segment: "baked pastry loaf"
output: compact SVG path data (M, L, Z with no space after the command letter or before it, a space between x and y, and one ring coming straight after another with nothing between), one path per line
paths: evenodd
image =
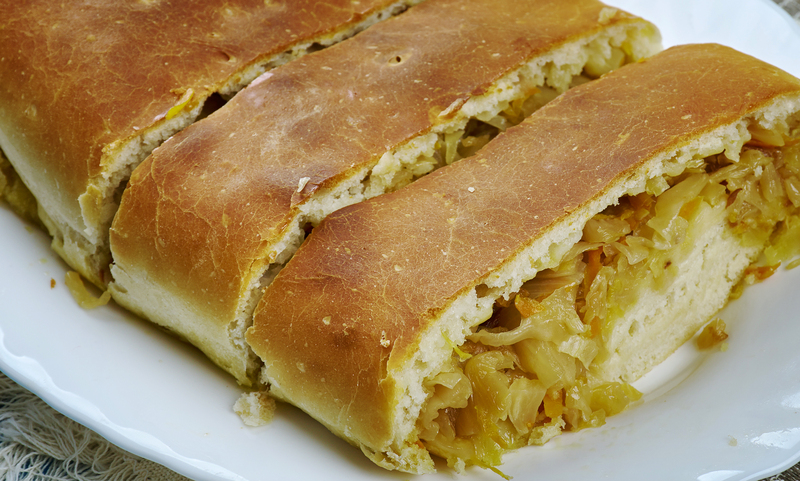
M37 0L25 2L4 2L0 30L0 146L39 203L41 218L53 237L53 248L74 268L100 287L110 280L106 271L110 261L107 233L126 181L134 167L161 142L197 118L210 95L230 96L264 71L326 45L330 45L396 12L418 0L331 0L323 2L305 0L269 2L249 0L194 2L79 2L55 3Z
M452 466L499 464L503 451L528 444L540 444L562 430L596 426L639 396L628 384L660 362L696 332L727 300L731 289L772 236L798 235L800 190L800 81L774 67L726 47L712 44L679 46L572 89L501 135L475 156L441 169L402 190L339 210L323 220L271 284L256 309L247 340L265 364L264 377L274 395L301 408L384 467L418 473L434 469L429 452L444 456Z
M431 170L474 152L496 133L578 81L659 51L661 38L652 24L593 0L563 1L547 0L430 0L341 44L288 64L257 79L223 108L168 141L136 170L126 191L111 232L114 282L109 286L117 302L188 339L245 385L257 375L258 362L243 340L261 291L302 242L307 230L336 209L403 186Z

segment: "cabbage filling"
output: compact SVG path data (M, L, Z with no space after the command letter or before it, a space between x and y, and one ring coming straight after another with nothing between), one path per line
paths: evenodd
M509 127L519 124L527 117L553 99L558 96L560 92L554 88L547 86L540 86L531 89L522 97L512 101L503 102L498 106L501 110L495 114L491 112L486 112L470 119L463 129L441 134L436 144L436 149L433 155L436 161L436 167L448 165L458 160L474 155L491 140ZM570 84L572 86L589 81L585 73L575 76Z
M646 289L662 293L668 290L705 226L725 224L744 246L767 244L766 261L774 263L800 255L800 142L796 128L790 138L750 126L751 138L734 161L722 153L697 160L677 171L649 180L645 192L627 196L586 222L582 238L555 268L541 271L508 300L498 298L492 317L474 328L464 344L455 347L447 366L424 385L432 395L417 420L418 435L428 450L446 459L449 465L461 470L468 465L491 467L500 464L502 453L525 445L542 444L562 432L603 425L606 417L618 413L642 396L629 384L604 380L596 368L609 355L607 343L615 324Z
M528 64L500 79L489 93L471 99L462 105L457 102L438 114L433 113L441 123L437 123L431 132L393 151L384 154L364 182L364 193L369 197L396 190L436 169L473 155L501 132L521 122L528 116L570 88L587 82L637 59L629 40L600 37L586 45L578 58L573 63L559 63L550 60L544 65Z
M491 110L484 111L468 119L463 126L452 126L444 131L433 133L436 140L409 164L400 163L386 173L379 166L376 172L381 180L374 178L368 179L366 188L367 192L380 188L386 191L393 191L403 187L434 170L475 154L499 134L507 129L520 123L527 117L566 90L540 84L538 87L531 87L520 97L511 101L501 101ZM568 88L587 82L596 77L589 75L585 69L580 74L573 76ZM621 65L613 65L616 69Z
M40 225L41 223L38 216L38 203L32 194L28 189L5 156L2 150L0 150L0 200L5 200L14 211L25 219Z

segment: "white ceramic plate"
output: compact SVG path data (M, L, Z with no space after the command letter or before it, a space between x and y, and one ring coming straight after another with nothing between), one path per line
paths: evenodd
M244 427L230 408L240 393L234 382L193 349L113 306L86 312L76 306L62 283L66 267L49 249L49 241L43 233L26 226L4 207L0 209L0 369L58 409L124 448L199 480L328 479L409 479L409 475L387 472L372 465L362 454L295 409L282 404L272 425L256 429ZM542 448L527 448L506 456L502 470L517 480L541 479L696 480L711 481L759 479L791 466L800 456L800 321L799 270L780 272L766 282L753 287L722 314L731 335L728 351L701 355L688 345L637 385L648 393L644 404L612 418L604 427L558 437ZM755 55L800 77L800 27L768 0L619 0L614 4L654 21L661 28L666 46L682 43L716 41ZM499 479L494 473L472 468L465 479ZM424 479L454 479L452 472L445 470ZM51 277L58 282L54 290L50 288Z

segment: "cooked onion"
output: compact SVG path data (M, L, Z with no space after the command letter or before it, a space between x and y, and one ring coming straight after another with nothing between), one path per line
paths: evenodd
M107 304L111 297L110 291L105 291L98 297L93 296L84 284L80 274L74 271L68 271L65 275L65 283L72 295L80 306L84 309L93 309Z
M583 230L583 240L587 242L596 243L605 243L614 241L631 232L631 228L629 223L623 220L614 217L610 217L601 214L594 217L587 222Z

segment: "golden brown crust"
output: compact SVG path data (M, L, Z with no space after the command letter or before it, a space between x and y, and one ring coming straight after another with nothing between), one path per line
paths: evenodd
M342 434L348 421L346 437L377 449L385 449L392 440L393 411L401 393L385 388L417 349L424 332L457 295L469 291L564 219L630 176L649 159L681 147L716 128L731 123L780 96L800 95L800 81L776 68L717 44L675 47L641 63L630 65L571 91L544 107L521 125L506 131L476 156L437 171L403 190L337 211L320 224L266 292L257 309L254 328L248 333L248 342L265 361L269 375L284 396Z
M202 2L158 1L58 3L44 1L24 2L3 1L0 23L0 140L18 171L50 216L82 233L91 220L84 219L78 199L98 177L110 175L107 154L122 143L165 121L164 117L190 87L194 93L189 105L195 105L216 91L245 68L284 51L298 42L328 34L342 25L354 23L393 2L385 0L275 1L245 0ZM114 199L101 199L103 204Z
M110 237L117 267L145 271L149 280L181 299L203 298L196 308L212 323L230 323L242 297L262 273L274 243L297 214L300 205L316 193L335 186L394 147L431 129L438 113L485 91L495 80L535 56L581 37L587 37L613 24L650 25L621 11L599 23L604 4L591 0L564 2L554 0L469 2L446 0L420 4L404 14L366 31L347 42L306 57L267 74L234 98L226 107L169 140L136 171L125 194Z

